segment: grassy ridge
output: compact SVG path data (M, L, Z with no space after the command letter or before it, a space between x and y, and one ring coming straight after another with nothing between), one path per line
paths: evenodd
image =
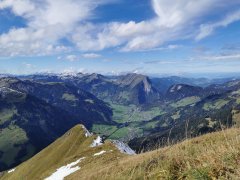
M43 179L50 176L53 173L60 167L75 161L83 157L87 158L80 165L81 167L84 166L93 168L96 164L100 165L94 168L101 168L101 165L107 164L119 158L126 156L118 151L116 147L111 143L107 142L103 145L96 147L90 147L94 139L96 139L96 136L85 137L85 131L81 125L77 125L66 133L60 138L32 158L18 166L13 173L5 173L0 179L7 180L25 179L29 180L38 179ZM93 155L99 152L103 150L107 153L103 156L99 156L94 157Z
M86 177L83 179L238 179L240 175L240 129L228 129L230 130L210 134L190 140L187 140L181 143L154 151L134 156L124 158L120 160L113 162L103 169L97 171L85 170L85 168L66 179L77 179L81 177Z
M219 132L208 134L197 138L186 140L180 143L153 151L133 156L127 156L119 152L112 143L106 142L104 145L93 148L89 147L91 143L97 136L85 137L85 133L81 126L76 126L62 137L28 161L17 167L13 173L5 174L2 179L14 180L23 178L26 179L43 179L49 176L58 168L82 157L87 157L78 165L82 168L65 178L70 180L87 179L173 179L238 179L240 175L240 129L234 128ZM93 154L104 150L107 152L100 156L93 156Z

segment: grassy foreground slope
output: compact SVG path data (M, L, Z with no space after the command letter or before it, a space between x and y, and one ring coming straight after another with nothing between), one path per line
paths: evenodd
M126 154L121 153L112 142L106 142L99 146L91 147L92 143L97 139L97 136L93 135L90 136L85 129L81 125L77 125L66 133L60 138L43 150L37 154L32 158L16 167L13 172L9 173L7 172L3 173L3 175L0 179L13 180L17 180L22 179L27 180L44 179L52 175L59 168L75 161L82 158L85 158L80 164L81 169L83 167L93 170L93 169L98 170L104 167L105 165L117 160L119 158L126 156ZM103 151L107 151L103 154L94 156L94 155Z
M116 179L239 179L240 175L240 129L236 128L233 128L228 130L209 134L182 142L178 144L138 155L125 158L117 162L112 163L109 168L98 173L98 175L90 176L92 180L102 176L102 179ZM76 173L74 177L78 177ZM80 177L81 172L79 172Z
M101 146L93 148L89 147L95 136L85 138L81 126L77 126L44 150L26 162L16 168L15 172L3 175L2 179L43 179L49 176L59 167L82 157L86 158L78 164L82 168L65 178L68 179L154 179L238 179L240 176L240 129L234 128L224 131L209 134L182 142L178 144L142 154L131 156L127 156L121 153L114 147L112 143L108 142ZM93 156L93 154L103 150L107 152L99 156Z

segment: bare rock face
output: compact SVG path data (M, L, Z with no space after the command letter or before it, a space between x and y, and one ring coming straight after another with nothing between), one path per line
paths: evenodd
M150 79L146 76L138 74L133 74L128 74L124 76L120 77L121 78L117 81L116 82L119 86L119 92L127 91L128 92L129 99L136 104L144 104L152 102L155 102L161 98L161 94L152 86L152 83Z

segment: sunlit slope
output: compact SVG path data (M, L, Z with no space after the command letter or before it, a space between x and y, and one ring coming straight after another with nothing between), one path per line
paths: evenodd
M86 169L93 169L97 170L101 169L106 165L114 161L117 161L118 158L122 158L127 155L122 153L115 147L113 143L107 142L100 146L92 147L94 140L98 138L94 135L89 135L85 129L81 125L77 125L66 133L60 138L29 160L16 167L14 171L10 173L6 172L1 179L11 180L20 179L30 179L28 180L37 179L44 179L52 175L59 168L66 165L76 161L82 158L86 158L79 163L79 167Z
M188 140L178 144L157 150L135 156L128 157L118 162L114 162L109 169L103 171L97 175L103 179L117 179L114 177L119 177L119 179L238 179L240 176L240 129L234 129L209 134L196 138ZM98 176L94 176L94 180Z
M8 173L2 179L43 179L52 175L59 168L70 163L75 162L80 159L77 163L78 170L64 178L73 180L84 179L171 179L238 179L240 176L240 129L235 128L224 131L209 134L182 142L175 145L159 149L154 151L132 156L128 156L119 152L119 151L112 143L108 142L100 146L94 147L90 147L96 136L86 137L84 129L80 126L76 126L57 141L28 161L17 167L14 172Z
M238 179L240 176L240 129L230 129L228 130L209 134L196 138L171 146L139 155L125 157L119 160L114 161L106 167L104 167L100 170L96 172L91 169L83 169L68 177L67 179L81 179L82 176L85 179L148 179L224 179Z

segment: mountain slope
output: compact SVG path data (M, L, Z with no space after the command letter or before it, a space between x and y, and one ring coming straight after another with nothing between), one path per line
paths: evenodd
M177 84L172 86L168 89L168 90L165 96L166 96L167 99L172 100L177 100L182 99L186 97L197 96L201 96L203 93L203 88L194 86L192 86L184 84Z
M69 77L61 78L65 80L64 81L74 85L92 93L101 99L124 104L143 104L158 100L161 94L152 86L150 79L146 76L138 74L128 74L123 76L119 76L115 78L106 77L99 74L88 74L84 75L83 74L70 78Z
M65 111L60 110L45 102L33 96L14 90L10 88L0 88L0 171L16 165L24 161L32 156L39 151L44 148L65 132L75 124L72 116Z
M107 104L102 101L98 99L93 95L78 88L73 86L66 85L65 83L57 82L38 83L34 81L22 81L18 79L14 78L2 78L0 81L0 87L6 87L25 93L29 94L38 98L62 110L66 111L74 117L76 124L81 123L90 128L93 123L102 123L111 124L111 119L112 113L111 108L109 108Z
M110 101L114 100L118 87L114 82L113 80L109 78L99 74L94 73L92 74L78 74L77 76L71 77L67 76L61 77L61 80L71 85L73 85L80 88L85 90L86 91L90 92L100 99L106 101L106 100Z
M161 96L159 92L153 87L150 79L146 76L138 74L133 74L135 73L131 74L128 74L124 76L121 76L116 82L117 85L118 83L119 89L118 88L119 94L124 94L125 93L126 100L130 101L127 103L142 104L153 103L159 100ZM120 95L117 97L119 98Z
M76 171L65 178L74 180L81 179L237 179L240 175L239 161L240 141L240 129L229 129L225 131L209 134L182 142L178 144L153 151L133 156L127 156L121 153L109 142L101 146L93 148L89 147L94 137L86 137L80 126L71 130L47 148L31 159L12 170L3 174L2 179L18 179L22 177L27 178L42 178L49 177L58 168L71 162ZM95 152L101 152L106 149L106 152L100 155ZM71 142L73 137L75 141ZM63 170L64 168L58 169ZM78 159L81 161L76 161Z
M188 140L178 144L135 156L129 157L119 162L117 169L113 166L97 175L100 177L105 177L101 179L115 179L115 177L120 177L123 179L191 179L237 179L240 175L239 150L240 152L240 129L230 129L228 130L205 135L200 137Z
M70 163L77 165L78 163L81 168L81 172L92 171L99 171L105 166L112 162L127 156L125 153L121 153L117 146L113 143L109 141L102 144L100 142L100 138L94 135L91 135L82 125L78 125L73 128L67 132L60 138L53 143L42 151L29 160L16 167L15 171L11 173L7 173L0 179L8 179L8 180L21 178L26 179L43 179L47 177L50 179L54 177L54 173L59 168ZM85 178L82 175L81 178ZM99 144L97 144L97 139ZM72 162L77 162L76 164Z

